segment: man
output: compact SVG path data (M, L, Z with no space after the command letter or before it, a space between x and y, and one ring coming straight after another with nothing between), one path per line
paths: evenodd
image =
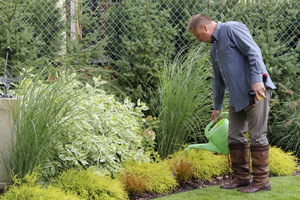
M224 23L213 21L210 17L198 14L191 18L188 25L188 29L196 37L199 42L211 43L210 53L213 70L213 95L214 107L211 118L214 122L221 111L225 92L225 88L229 95L229 122L228 141L233 170L236 178L230 184L222 185L221 188L226 189L230 189L247 186L238 190L245 193L255 192L272 189L268 180L269 174L269 145L267 137L267 124L269 108L269 104L272 91L275 87L267 72L260 49L254 41L247 27L242 23L233 21ZM251 180L249 145L244 133L249 132L249 138L252 162L253 176L253 181ZM251 89L254 96L248 96Z

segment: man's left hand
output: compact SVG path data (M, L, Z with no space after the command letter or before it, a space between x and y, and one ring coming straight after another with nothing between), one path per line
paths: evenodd
M257 83L253 83L252 88L253 86L253 91L256 92L256 99L260 100L260 99L259 95L264 98L266 98L265 93L266 90L263 82L255 82Z

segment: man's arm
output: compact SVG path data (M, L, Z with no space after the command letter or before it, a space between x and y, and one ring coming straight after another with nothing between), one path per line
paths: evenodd
M265 90L266 90L262 80L263 68L264 64L261 51L260 49L253 39L248 28L244 24L240 23L236 23L230 30L231 39L243 54L248 58L249 62L250 70L251 71L252 87L253 91L257 93L257 99L259 94L264 97L266 96L264 94Z

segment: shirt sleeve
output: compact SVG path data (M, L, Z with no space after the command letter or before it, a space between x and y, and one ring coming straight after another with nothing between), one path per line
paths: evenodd
M229 27L229 35L232 42L234 42L238 49L248 58L249 62L252 83L258 82L262 82L262 79L263 69L265 65L263 61L262 54L260 49L253 39L248 28L242 23L237 23Z
M222 79L219 71L213 66L213 70L214 70L213 74L212 83L213 92L214 110L222 110L223 103L225 92L225 85L223 79Z

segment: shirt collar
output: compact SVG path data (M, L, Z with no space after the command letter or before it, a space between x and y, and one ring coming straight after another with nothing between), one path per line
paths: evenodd
M221 27L222 23L223 22L219 22L218 21L217 26L214 32L213 37L214 40L218 40Z

